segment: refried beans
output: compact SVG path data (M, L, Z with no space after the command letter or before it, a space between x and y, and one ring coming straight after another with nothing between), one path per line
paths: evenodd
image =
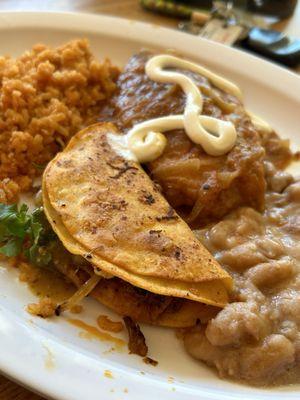
M234 278L235 286L230 303L213 318L206 326L198 325L185 333L184 342L187 351L194 357L217 369L221 377L243 380L255 385L267 385L279 383L278 376L283 382L299 367L300 355L300 180L294 180L291 175L275 169L273 165L267 162L265 166L268 187L265 212L261 214L252 208L244 207L237 209L218 223L196 232L199 238L221 264Z

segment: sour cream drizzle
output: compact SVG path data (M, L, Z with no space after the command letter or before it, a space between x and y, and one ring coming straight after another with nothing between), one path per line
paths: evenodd
M173 115L149 120L141 123L134 126L123 139L119 138L110 138L114 147L119 149L124 155L141 163L152 161L160 156L163 152L167 143L166 137L161 132L177 129L184 129L190 140L197 144L200 144L207 153L214 156L220 156L230 151L236 142L237 134L234 124L229 121L226 121L213 117L201 115L203 107L203 97L200 90L193 80L181 72L166 70L168 68L177 68L191 71L206 77L212 84L225 92L233 95L242 101L242 94L239 88L233 83L197 64L169 55L159 55L151 58L147 63L145 69L147 74L152 81L167 83L173 83L179 85L186 95L186 103L183 115ZM267 130L271 129L268 124L252 114L248 113L254 124L260 129Z

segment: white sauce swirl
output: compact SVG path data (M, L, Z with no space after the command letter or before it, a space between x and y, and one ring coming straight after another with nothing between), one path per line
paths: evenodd
M172 83L179 85L186 95L186 103L183 115L175 115L152 119L141 123L134 126L123 139L110 138L114 148L122 152L122 155L135 160L141 163L152 161L159 157L163 152L167 143L167 139L161 132L177 129L184 129L191 141L202 146L202 147L209 155L218 156L225 154L232 149L236 141L237 133L233 123L209 116L201 115L203 107L203 97L200 90L193 80L181 72L166 70L166 68L177 68L191 71L205 77L215 86L224 91L233 95L242 101L242 94L239 88L233 83L197 64L169 55L159 55L151 58L147 63L145 69L149 78L157 82ZM253 124L260 130L269 131L273 129L268 124L252 113L248 112Z

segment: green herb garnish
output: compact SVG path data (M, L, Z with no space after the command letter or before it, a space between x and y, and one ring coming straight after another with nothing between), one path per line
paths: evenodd
M18 208L18 204L8 205L0 203L0 246L0 252L8 257L12 257L20 255L24 255L31 263L37 266L43 267L48 265L52 259L51 249L56 241L56 236L48 222L44 214L42 207L37 208L30 214L28 207L25 203Z
M32 164L37 170L42 171L45 169L47 164L40 164L33 162L32 163Z

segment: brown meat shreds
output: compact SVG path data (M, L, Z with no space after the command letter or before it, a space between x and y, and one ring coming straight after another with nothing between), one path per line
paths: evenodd
M128 334L129 337L128 346L130 353L136 354L141 356L144 357L146 356L148 352L148 348L146 344L144 335L143 334L140 329L139 325L134 322L131 318L127 316L123 318Z
M291 153L288 147L288 143L279 139L275 133L265 134L262 141L261 135L253 125L243 105L237 98L214 87L205 77L185 71L186 75L190 76L200 88L203 95L203 114L230 121L234 123L238 133L238 138L235 146L228 154L218 157L211 156L205 153L201 146L193 144L182 129L164 133L169 141L162 156L147 165L147 169L150 173L153 180L159 183L168 202L190 223L197 226L213 219L219 219L228 212L241 205L247 205L262 211L264 204L265 183L263 162L266 156L273 162L281 166L286 165L291 158ZM183 114L186 97L178 85L159 83L155 82L148 78L145 72L145 64L152 54L143 52L132 57L117 81L118 89L106 107L101 111L100 118L103 120L112 119L124 133L134 125L145 120L175 114Z
M75 40L57 48L51 48L44 45L37 45L15 60L9 57L0 57L0 202L14 202L19 192L29 189L33 178L41 173L42 167L68 142L69 138L81 128L94 121L104 100L111 96L115 88L115 81L118 75L118 70L110 64L108 60L99 63L91 53L88 42L84 40Z
M143 360L145 364L152 365L152 366L156 366L158 365L158 361L155 360L149 357L145 357Z
M43 318L47 318L55 315L55 310L56 312L57 304L50 298L46 297L42 299L37 303L32 303L27 306L27 310L30 314L38 316Z

